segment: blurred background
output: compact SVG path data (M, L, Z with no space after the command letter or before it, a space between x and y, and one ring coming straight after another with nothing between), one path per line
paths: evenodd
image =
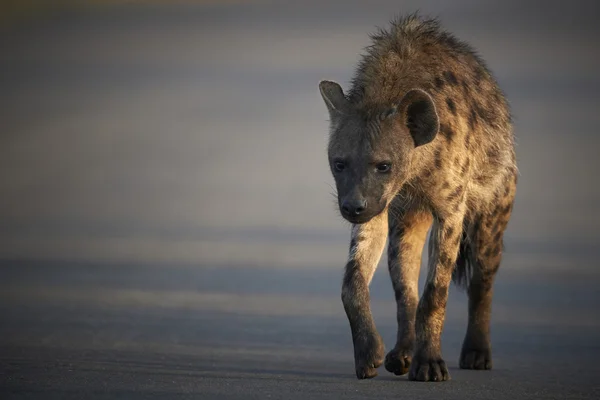
M520 178L516 204L506 237L506 254L498 279L494 316L495 345L506 350L495 365L534 365L547 350L560 353L565 335L582 346L580 357L599 355L600 316L598 312L600 196L599 180L600 70L598 4L591 1L550 2L488 1L277 1L273 0L183 1L9 1L0 4L0 304L4 386L18 391L49 377L39 367L59 358L88 363L90 374L98 373L97 351L134 368L147 368L147 354L191 356L189 370L220 370L239 362L243 373L256 357L275 371L329 370L327 363L311 364L318 359L337 360L337 370L344 378L353 374L350 334L338 295L350 231L337 212L326 157L328 115L317 88L320 79L337 80L347 89L356 61L377 26L384 27L394 15L416 11L441 18L444 27L472 44L488 63L510 101L514 115ZM384 258L372 286L373 310L388 349L395 339L395 306ZM452 291L445 337L448 357L455 365L466 322L466 295ZM509 352L519 346L539 346L537 352ZM599 369L581 367L590 375ZM563 349L566 360L573 349Z

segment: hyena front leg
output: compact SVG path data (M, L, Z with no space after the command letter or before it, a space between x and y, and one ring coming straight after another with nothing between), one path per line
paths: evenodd
M415 318L418 302L418 280L421 264L422 252L427 233L432 223L431 212L411 210L399 217L395 217L390 214L389 223L389 236L388 261L389 271L393 286L397 305L397 318L398 328L396 345L387 355L385 361L385 369L397 375L403 375L408 373L415 345Z
M384 347L383 342L375 326L370 307L369 285L379 261L386 241L388 224L386 211L366 223L353 226L349 260L346 266L341 297L351 327L353 342L356 374L359 379L371 378L377 375L376 369L382 364L384 355Z
M444 381L450 378L446 365L442 358L441 343L441 334L444 322L449 286L453 269L457 258L462 231L463 215L459 217L454 215L446 219L435 218L430 239L429 268L426 285L417 309L416 322L416 347L410 369L409 380L428 381Z

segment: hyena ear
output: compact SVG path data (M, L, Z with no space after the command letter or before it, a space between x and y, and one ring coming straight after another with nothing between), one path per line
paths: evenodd
M333 119L339 115L346 114L349 107L349 103L344 94L342 89L338 83L331 81L324 80L319 83L320 92L327 107L331 118Z
M419 89L412 89L403 98L398 106L398 110L404 117L404 122L410 132L415 144L415 147L429 143L434 139L439 129L439 119L431 96L424 91Z

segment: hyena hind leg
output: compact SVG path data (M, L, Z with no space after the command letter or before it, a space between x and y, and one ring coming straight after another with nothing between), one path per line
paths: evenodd
M459 363L460 369L490 370L492 366L490 331L491 308L494 278L499 268L502 256L503 242L503 236L512 207L512 202L505 205L498 206L493 214L480 217L472 236L471 240L461 244L461 251L466 253L461 255L457 268L465 268L465 263L471 263L472 275L468 283L468 325L461 352Z

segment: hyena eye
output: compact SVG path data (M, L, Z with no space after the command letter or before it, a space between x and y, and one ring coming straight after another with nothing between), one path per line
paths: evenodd
M334 163L334 167L335 171L340 172L342 172L345 168L346 166L344 162L342 161L335 161Z
M385 162L384 163L380 163L376 165L376 171L381 173L385 173L390 171L391 169L391 163Z

